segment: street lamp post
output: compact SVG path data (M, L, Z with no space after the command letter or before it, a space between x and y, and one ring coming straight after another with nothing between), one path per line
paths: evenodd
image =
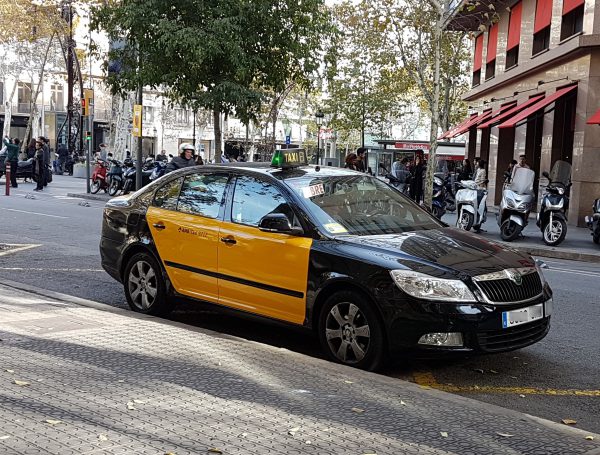
M317 151L316 164L318 165L320 162L320 136L321 126L323 122L325 116L323 112L319 109L318 110L315 114L315 123L318 129L317 138Z

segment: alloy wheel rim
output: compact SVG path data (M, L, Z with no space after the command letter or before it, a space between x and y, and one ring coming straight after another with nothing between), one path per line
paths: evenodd
M330 349L337 359L344 363L353 364L360 362L365 356L369 348L371 339L369 325L365 316L359 308L355 304L348 302L342 302L335 305L330 311L327 316L325 327L325 336Z
M133 303L136 307L142 310L148 310L154 303L157 295L158 287L157 278L153 268L148 262L141 260L134 264L130 271L128 281L128 287L130 296Z
M559 221L553 221L552 223L547 225L544 233L547 241L551 243L555 242L559 239L561 235L563 230L562 225Z

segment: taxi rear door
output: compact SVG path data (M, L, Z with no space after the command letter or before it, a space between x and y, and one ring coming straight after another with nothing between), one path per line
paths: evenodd
M173 286L178 293L192 297L213 302L218 301L218 244L225 190L229 177L227 173L213 174L193 173L169 183L156 192L153 205L148 209L146 217L158 252ZM174 199L173 194L179 195Z
M295 216L287 200L276 186L264 180L248 176L238 176L235 182L230 215L226 213L225 220L221 226L219 247L219 300L221 304L281 320L300 324L304 323L306 312L306 294L310 251L313 239L303 237L271 232L263 232L258 227L259 220L268 213L284 213L293 223Z

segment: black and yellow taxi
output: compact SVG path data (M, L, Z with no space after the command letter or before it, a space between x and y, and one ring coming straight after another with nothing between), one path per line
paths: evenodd
M531 257L461 230L449 227L384 182L367 174L333 167L308 166L303 149L276 151L272 163L238 163L192 167L170 173L130 196L109 200L104 210L100 248L103 268L123 284L127 301L134 311L157 315L168 313L181 298L201 301L316 330L326 354L335 361L367 369L376 369L387 355L403 350L498 352L520 348L541 340L549 331L553 296L539 266Z

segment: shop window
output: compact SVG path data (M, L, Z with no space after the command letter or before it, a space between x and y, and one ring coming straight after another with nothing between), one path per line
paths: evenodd
M545 50L549 49L550 39L550 26L545 28L534 34L533 46L532 55L535 55Z
M574 35L583 31L583 27L584 5L582 5L563 15L562 20L561 31L561 35L560 37L561 41L566 39Z
M519 2L512 7L510 12L508 34L507 41L506 64L506 69L516 66L518 63L519 50L522 12L522 2Z

